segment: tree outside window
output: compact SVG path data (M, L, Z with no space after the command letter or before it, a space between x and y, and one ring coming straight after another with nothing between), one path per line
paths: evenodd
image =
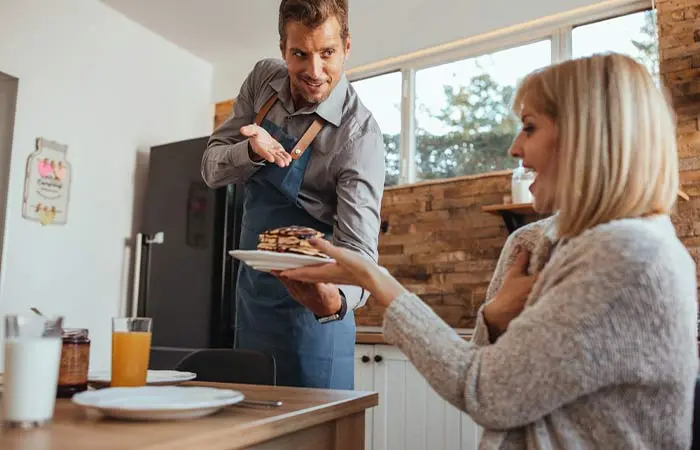
M476 174L517 167L517 161L506 153L517 132L519 120L511 113L511 101L517 83L524 75L551 62L551 42L546 40L513 48L491 54L421 70L416 73L416 101L418 109L416 113L416 154L417 176L419 180L446 178L463 175Z
M656 22L656 10L647 10L576 27L572 31L572 52L574 57L588 56L597 53L612 51L625 54L635 58L645 66L658 83L659 76L658 40Z

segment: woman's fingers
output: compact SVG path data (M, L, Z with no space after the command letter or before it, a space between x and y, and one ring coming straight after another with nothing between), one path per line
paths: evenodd
M283 271L280 275L282 278L286 278L308 283L323 283L346 284L356 284L357 281L350 271L335 263L321 265L309 266L293 269Z
M316 238L308 240L312 246L335 260L336 262L284 271L281 275L294 279L307 282L322 282L338 284L347 284L359 286L367 289L372 280L371 274L378 270L378 266L373 261L357 252L335 246L326 240Z
M527 275L527 271L529 264L530 257L530 253L526 248L518 247L517 251L516 259L508 271L508 276L513 277L523 276Z
M323 253L341 263L346 262L347 258L348 259L344 252L344 249L335 246L326 240L318 238L312 238L308 241L313 247L319 250Z
M374 262L362 256L360 253L343 248L338 247L323 239L313 238L308 241L312 246L319 250L323 253L336 260L339 266L356 275L368 271L370 266L371 267L377 266Z
M367 272L367 265L374 263L349 250L337 247L324 239L314 239L308 240L311 245L326 255L334 259L336 263L332 263L310 266L284 271L282 276L301 281L308 282L322 282L338 284L349 284L365 287L362 285L368 281L361 275Z

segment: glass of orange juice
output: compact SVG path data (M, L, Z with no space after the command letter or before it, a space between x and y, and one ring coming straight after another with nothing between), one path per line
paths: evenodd
M152 318L112 318L112 346L111 387L138 387L146 384L151 342Z

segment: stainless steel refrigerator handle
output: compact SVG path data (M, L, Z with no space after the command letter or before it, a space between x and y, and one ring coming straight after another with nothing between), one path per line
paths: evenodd
M133 279L132 302L130 312L130 317L136 317L138 313L138 309L140 288L141 265L142 259L143 233L137 233L134 248L135 248L134 265Z
M151 239L150 237L145 240L146 245L157 244L162 244L164 241L164 232L156 232Z
M164 242L164 232L157 232L151 237L140 232L136 235L135 250L134 278L133 287L132 302L130 314L131 317L136 317L138 314L138 309L140 297L140 286L142 267L141 269L142 259L142 251L144 245L161 244Z

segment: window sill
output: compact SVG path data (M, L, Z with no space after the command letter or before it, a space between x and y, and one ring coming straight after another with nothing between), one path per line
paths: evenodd
M509 170L497 171L480 174L458 176L456 177L428 180L412 183L403 184L392 186L387 186L383 189L386 191L395 191L403 189L410 189L418 187L423 187L456 182L460 181L502 177L505 176L510 176L513 170Z

